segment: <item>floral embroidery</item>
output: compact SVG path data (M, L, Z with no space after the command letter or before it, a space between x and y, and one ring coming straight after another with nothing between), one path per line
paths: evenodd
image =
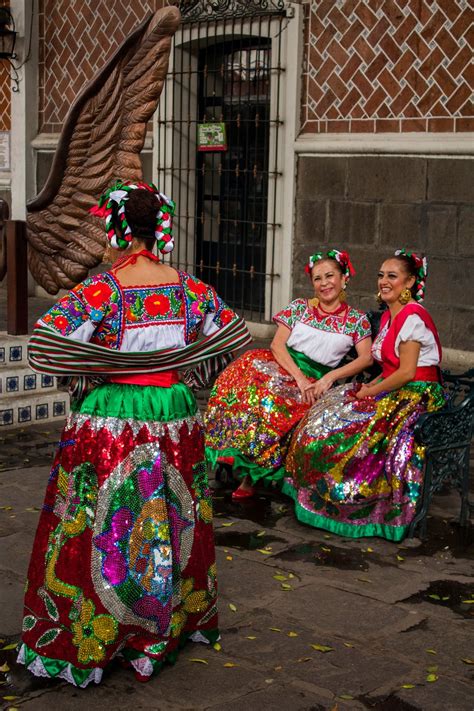
M202 298L206 297L209 289L207 285L202 282L194 280L192 277L187 280L187 285L188 289L198 296Z
M157 294L151 295L145 298L144 305L146 310L151 316L168 314L170 307L170 299L164 294Z
M105 614L94 616L95 606L92 600L84 599L82 603L78 622L72 622L73 644L78 647L78 661L82 664L86 664L91 661L100 662L105 656L105 645L109 645L116 639L118 631L118 627L117 623L112 616Z
M326 318L316 318L306 299L295 299L290 305L280 312L275 315L274 320L277 324L282 323L292 330L298 321L317 330L339 333L342 335L350 336L355 344L367 337L371 335L371 325L366 315L362 312L350 306L343 318L329 314Z
M54 318L53 324L54 323L55 328L63 333L66 331L68 325L68 321L66 317L62 315L59 315Z
M112 273L103 273L87 279L59 301L42 317L41 321L53 327L63 335L70 336L88 322L93 325L88 333L90 342L118 350L122 344L124 324L126 328L142 327L173 323L185 326L185 343L195 342L202 332L203 322L207 323L210 318L219 329L238 317L217 295L214 289L198 279L183 272L179 272L180 282L156 287L150 286L121 288Z
M90 304L93 308L97 309L105 303L110 297L112 293L112 289L104 282L97 282L99 283L94 283L83 289L82 294L86 302Z
M220 320L223 325L225 325L231 322L235 316L235 315L231 310L227 309L223 309L220 315Z

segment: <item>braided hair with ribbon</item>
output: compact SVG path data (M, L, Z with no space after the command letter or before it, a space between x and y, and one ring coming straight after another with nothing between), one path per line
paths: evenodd
M337 262L340 267L342 273L346 280L347 281L353 276L355 275L355 271L351 262L347 252L334 249L332 249L326 252L318 252L309 257L308 263L305 267L305 271L310 275L312 269L318 261L321 261L329 259Z
M395 250L394 256L402 261L406 266L409 273L415 277L415 283L412 289L413 298L420 303L424 300L427 274L427 261L426 257L422 257L413 252L403 249Z
M156 210L156 221L154 233L158 248L163 253L170 253L174 246L174 239L172 233L172 219L175 213L175 202L159 191L155 185L137 181L116 181L100 198L97 205L91 208L89 212L94 215L105 219L105 224L107 240L114 249L125 250L131 246L134 235L127 219L126 205L132 191L137 190L145 190L155 195L157 201Z

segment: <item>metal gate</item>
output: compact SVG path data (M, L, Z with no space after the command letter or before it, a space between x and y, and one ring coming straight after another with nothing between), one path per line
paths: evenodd
M266 321L272 316L275 288L275 242L278 237L280 172L279 144L281 129L281 46L286 17L283 0L201 0L197 2L180 2L183 22L174 42L167 82L161 99L157 118L158 154L158 186L178 203L175 224L177 240L171 263L213 285L229 305L237 309L250 321Z

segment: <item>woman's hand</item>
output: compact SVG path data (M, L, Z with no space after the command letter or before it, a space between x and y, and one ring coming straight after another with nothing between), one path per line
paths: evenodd
M314 383L311 382L305 375L301 373L300 375L295 378L298 387L302 396L303 402L312 405L316 402L316 397L313 391Z
M358 399L363 399L371 397L374 397L374 393L372 388L371 388L370 384L363 384L360 389L356 392L355 393L355 397Z
M332 373L327 373L315 383L312 384L312 390L314 394L316 399L318 399L328 391L332 386L335 380Z

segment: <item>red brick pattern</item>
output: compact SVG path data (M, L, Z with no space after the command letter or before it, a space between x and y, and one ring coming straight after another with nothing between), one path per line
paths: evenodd
M306 51L305 94L303 98L303 131L308 132L449 132L474 130L474 107L472 99L474 80L472 65L474 8L467 0L312 0L309 13Z
M154 11L164 4L161 0L136 0L129 2L121 0L39 0L39 120L40 130L44 132L60 132L64 120L72 102L85 85L104 64L127 36L145 17L150 11Z
M1 61L0 64L0 131L7 131L11 130L11 106L10 73L10 67L5 61Z
M10 67L6 60L0 60L0 131L11 131L11 99L10 76ZM9 4L8 0L0 0L0 7L2 7Z

